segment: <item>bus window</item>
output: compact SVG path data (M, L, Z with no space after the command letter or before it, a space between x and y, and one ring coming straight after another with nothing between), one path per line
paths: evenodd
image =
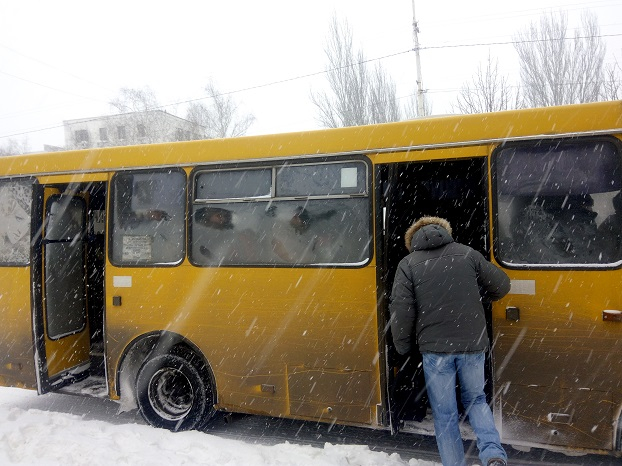
M53 340L82 331L86 326L87 322L86 305L86 283L84 275L85 257L85 251L83 244L85 231L86 203L82 198L76 197L50 196L46 207L47 215L47 222L45 226L45 300L47 335Z
M556 141L529 146L525 144L502 148L496 153L495 162L497 200L498 247L499 259L507 265L531 265L554 266L577 264L592 266L614 263L622 259L620 232L621 216L620 190L622 186L622 173L618 146L611 141L591 140L586 142L568 141Z
M173 170L159 170L117 174L113 179L113 202L111 248L111 261L116 265L175 265L182 262L184 255L185 220L185 175L183 171Z
M266 203L221 203L207 205L195 204L193 209L191 258L194 263L198 265L249 264L260 262L261 244L260 230L262 226L263 211Z
M308 164L286 165L278 170L276 181L276 192L278 197L297 196L322 196L346 194L359 194L364 195L367 191L365 166L359 162L328 164Z
M266 262L293 265L326 265L330 264L359 265L367 261L369 254L370 235L369 230L369 211L367 199L353 198L351 199L317 199L304 201L277 201L272 204L264 229L267 244L263 250L267 253Z
M199 172L195 178L195 196L192 210L190 258L193 263L200 266L219 265L361 265L369 259L371 238L370 227L370 206L367 194L367 167L360 162L294 165L258 169ZM272 186L272 179L276 179L276 188Z
M30 232L31 218L32 184L31 180L0 181L0 211L2 215L2 222L0 222L0 266L9 265L28 265L30 256Z
M254 169L220 171L215 171L200 173L196 178L196 192L195 196L197 200L220 199L233 199L231 198L243 199L263 197L270 197L271 193L272 175L272 170L268 168Z

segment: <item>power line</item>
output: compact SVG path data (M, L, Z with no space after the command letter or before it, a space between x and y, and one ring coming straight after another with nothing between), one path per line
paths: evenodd
M60 89L37 82L0 70L0 74L3 74L19 80L23 81L39 86L52 90L77 97L89 100L95 100L93 101L104 102L100 100L90 97L88 97Z
M148 109L149 110L161 110L178 105L191 103L213 98L241 93L287 83L333 72L345 68L382 60L409 53L415 51L413 48L399 52L393 53L379 57L363 60L359 62L327 70L315 72L261 84L221 93L214 95L201 97L165 104ZM431 50L500 45L515 45L521 43L529 43L542 42L554 40L569 40L594 38L617 37L622 36L622 34L602 34L598 35L554 39L539 39L467 44L456 44L419 47L419 50ZM8 138L17 136L21 136L41 131L61 128L65 125L57 125L39 129L23 131L6 135L1 135L0 138ZM70 93L22 78L17 77L8 73L0 71L0 73L6 74L28 82L62 92ZM459 89L433 90L427 89L425 93L454 92L461 90ZM100 117L93 117L93 120L85 119L85 122L98 120ZM127 113L121 113L117 115L123 115ZM86 98L83 95L78 97ZM92 100L98 100L90 98Z
M96 86L108 91L113 91L105 87L100 84L81 77L43 61L38 59L22 53L4 44L0 44L0 47L10 51L15 54L23 57L65 74L73 78L86 83L92 85ZM23 79L22 77L17 79Z
M307 74L266 83L217 94L209 96L205 96L161 105L146 109L146 111L162 110L167 108L213 98L235 94L268 87L308 78L336 71L341 69L381 60L392 57L412 52L412 49L394 53L380 57L363 60L359 62L331 69ZM29 130L6 135L1 135L0 138L5 138L21 136L41 131L61 128L65 125L57 125L41 129ZM94 117L91 119L84 119L83 122L96 121L101 117ZM114 116L120 116L135 112L118 113Z
M363 60L362 61L334 68L328 70L320 71L298 76L253 86L248 87L232 91L225 92L215 95L186 100L168 104L156 108L156 109L195 102L197 101L249 91L286 83L298 80L305 79L316 76L363 64L378 61L412 52L414 50L410 49L403 51L394 53L380 57Z
M582 39L589 39L609 37L617 37L622 36L622 34L602 34L600 35L582 36L576 37L553 39L546 38L544 39L538 39L520 40L500 42L479 43L467 44L459 44L436 46L420 47L420 50L429 50L436 49L455 48L486 46L503 45L514 45L524 43L534 43L552 41L560 41Z
M428 94L449 93L460 92L463 88L446 88L436 89L432 88L430 89L425 89L424 93ZM580 84L582 82L562 82L556 86L574 86ZM601 80L595 81L592 83L602 85L611 81L607 80ZM523 87L520 85L508 85L507 87L511 89L519 89ZM411 94L400 97L400 99L414 96L414 94Z

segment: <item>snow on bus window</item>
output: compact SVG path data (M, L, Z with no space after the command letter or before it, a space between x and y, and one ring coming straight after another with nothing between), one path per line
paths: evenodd
M0 265L28 265L30 256L30 233L31 217L32 185L31 181L0 181L0 211L2 219L0 223Z

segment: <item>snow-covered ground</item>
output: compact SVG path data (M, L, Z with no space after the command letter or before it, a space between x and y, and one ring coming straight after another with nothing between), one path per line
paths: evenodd
M358 465L363 466L441 466L437 463L418 459L403 460L398 454L373 451L365 445L326 444L322 447L284 443L266 445L219 437L211 434L193 431L189 432L173 433L145 425L135 412L117 414L113 403L95 404L97 412L75 409L79 414L74 414L72 409L89 400L69 395L46 395L38 397L35 392L3 387L0 391L0 465L70 466L75 465L161 465L276 466Z

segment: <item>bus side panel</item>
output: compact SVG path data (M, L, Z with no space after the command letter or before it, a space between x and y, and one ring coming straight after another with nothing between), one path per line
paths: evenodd
M564 446L610 451L613 447L616 409L619 404L621 391L619 377L622 350L621 327L618 322L603 321L603 309L620 309L618 289L619 271L507 271L513 281L513 291L495 306L495 351L498 388L501 394L503 421L503 440L509 442ZM534 283L534 294L520 294L523 283ZM505 311L518 308L519 320L514 322Z
M373 424L373 412L370 408L369 401L374 392L371 371L321 370L308 369L306 366L288 367L288 382L290 398L290 413L296 416L330 421L334 419L340 422L350 422L366 424Z
M149 332L167 330L185 337L200 349L212 368L216 382L219 408L232 411L316 419L369 425L376 417L376 406L380 402L375 281L375 267L353 269L303 268L199 268L184 266L166 269L121 269L110 267L107 276L107 334L111 368L109 374L116 374L121 355L131 341ZM131 276L131 288L114 288L114 276ZM113 306L112 295L121 297L121 306Z
M36 389L36 379L34 362L32 321L31 316L30 291L31 276L29 267L0 267L0 385Z
M492 157L495 257L507 267L512 284L509 294L493 306L493 326L495 339L496 385L500 394L503 424L502 440L512 444L532 445L569 450L609 451L620 448L620 415L622 351L622 293L620 287L622 276L622 247L620 222L622 218L622 144L613 137L587 137L573 139L508 142L494 150Z
M503 442L555 446L565 446L589 448L600 450L611 450L613 446L613 436L610 431L611 425L605 421L611 419L613 403L611 392L601 391L591 391L587 389L562 389L558 387L528 386L515 384L509 385L502 395L503 408ZM538 409L534 409L534 403L525 403L525 400L537 400Z

